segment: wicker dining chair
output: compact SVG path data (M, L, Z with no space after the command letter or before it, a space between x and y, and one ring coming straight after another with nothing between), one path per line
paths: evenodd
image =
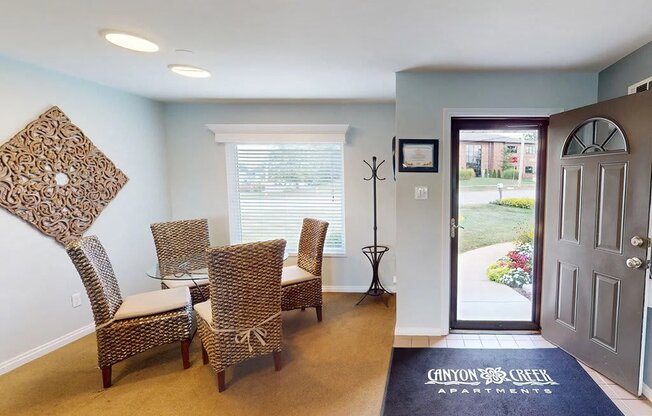
M174 221L151 224L150 228L153 236L158 258L160 274L164 277L195 270L206 268L205 251L210 245L207 219L197 219L195 220L186 220ZM163 289L182 287L189 287L193 304L205 301L209 298L208 278L190 280L162 280L161 284Z
M225 368L260 355L273 354L276 372L281 369L281 277L286 240L269 241L211 248L207 252L209 276L210 300L194 305L198 318L198 331L201 340L204 365L209 363L217 373L218 391L222 392L225 388Z
M322 322L322 283L321 274L324 245L329 223L325 221L309 218L304 218L300 236L297 260L297 265L283 268L282 281L282 311L300 309L304 310L308 307L315 307L318 321Z
M178 288L164 291L160 290L129 296L123 299L113 268L104 248L96 236L89 236L70 243L66 249L81 278L89 297L95 321L98 353L98 362L101 369L104 389L111 386L112 365L134 355L154 347L175 342L181 342L182 357L184 370L189 368L189 347L193 322L189 288Z

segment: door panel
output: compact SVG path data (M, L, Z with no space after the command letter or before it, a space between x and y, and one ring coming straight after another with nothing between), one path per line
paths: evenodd
M620 293L621 279L615 278L598 273L594 273L592 306L591 339L612 350L617 351L616 345L617 339L618 319L620 308Z
M596 104L551 116L549 132L547 197L545 219L542 297L542 335L633 393L639 394L640 371L646 268L629 268L626 264L627 259L635 257L646 260L647 246L639 247L629 243L632 236L649 236L650 187L652 174L652 95L651 91ZM621 130L614 128L603 119L612 120Z
M559 262L557 286L557 307L556 320L566 325L571 329L575 329L576 316L577 298L578 268L570 264Z
M560 239L575 243L579 243L579 237L581 214L581 196L582 174L582 166L564 166L562 174L563 181L562 184L561 224L560 231Z
M599 184L599 202L597 210L596 248L602 250L622 254L622 235L624 219L624 207L626 183L626 163L611 163L600 165Z

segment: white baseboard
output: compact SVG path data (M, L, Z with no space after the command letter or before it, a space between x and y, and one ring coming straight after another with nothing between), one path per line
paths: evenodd
M4 374L29 362L81 338L95 331L95 324L93 323L87 325L46 343L1 363L0 364L0 375Z
M398 327L398 325L395 329L394 334L398 336L441 336L449 334L447 329L425 327Z
M642 393L647 399L652 401L652 388L646 384L644 382L642 385Z
M364 293L369 289L369 285L359 286L361 285L322 285L322 292L332 292L355 293ZM395 287L386 287L390 292L395 293Z

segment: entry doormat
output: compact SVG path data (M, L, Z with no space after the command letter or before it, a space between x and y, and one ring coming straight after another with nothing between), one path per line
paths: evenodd
M573 357L557 348L533 349L465 349L435 348L394 348L383 409L383 416L451 415L456 416L554 415L601 416L623 415L620 411Z

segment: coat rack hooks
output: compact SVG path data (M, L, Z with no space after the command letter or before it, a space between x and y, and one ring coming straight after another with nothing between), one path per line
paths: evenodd
M389 247L377 244L377 205L376 184L377 180L383 181L387 178L380 178L378 175L378 168L386 161L384 160L377 164L377 158L373 155L371 165L365 160L362 161L371 169L371 177L362 179L369 181L373 180L373 217L374 245L362 247L362 251L371 263L372 269L372 280L369 288L364 295L355 305L359 305L367 296L380 296L384 303L388 308L388 303L386 299L382 298L382 294L394 295L384 288L380 280L378 271L381 259L388 250L389 252Z
M376 178L378 180L383 181L387 178L380 178L377 176L377 172L380 167L384 162L385 164L385 160L381 161L377 166L376 163L377 158L374 156L372 159L373 166L370 164L365 160L362 161L371 169L371 176L368 178L364 178L365 181L368 181L374 179L372 178Z

